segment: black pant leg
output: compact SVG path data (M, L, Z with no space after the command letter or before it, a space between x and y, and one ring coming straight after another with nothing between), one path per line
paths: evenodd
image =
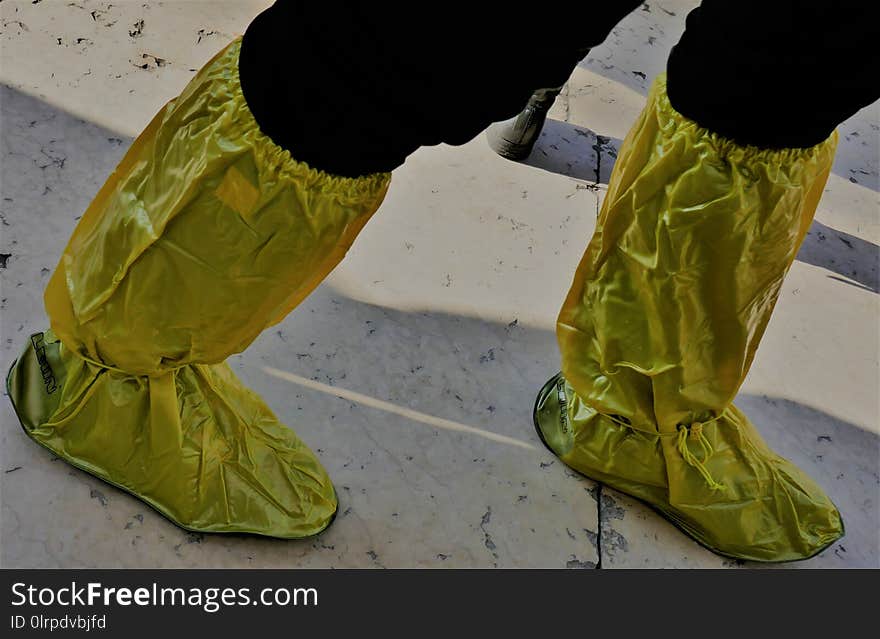
M770 148L800 148L812 146L827 138L839 123L880 97L880 82L876 81L880 62L880 3L861 0L836 0L832 2L803 2L792 0L706 0L688 15L685 33L671 52L668 64L668 95L673 106L682 114L714 132L742 143Z
M355 176L397 168L417 147L441 143L462 144L493 122L517 115L535 89L563 84L588 48L601 43L617 22L641 3L635 0L571 3L571 7L554 5L553 12L535 14L531 21L503 2L492 8L480 3L451 1L432 7L429 20L423 9L410 15L405 7L383 3L302 2L298 0L280 0L256 18L248 28L241 47L240 72L244 96L262 130L297 159L336 175Z

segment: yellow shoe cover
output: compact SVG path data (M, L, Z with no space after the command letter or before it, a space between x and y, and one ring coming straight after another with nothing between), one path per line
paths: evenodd
M307 295L339 261L384 197L391 175L379 174L353 179L330 176L298 162L261 133L241 94L237 66L240 40L223 50L197 74L181 95L164 108L137 139L81 219L44 294L53 331L35 335L10 372L6 385L27 434L67 461L139 497L180 526L197 531L255 533L291 539L319 533L332 521L337 504L332 483L316 458L256 395L244 388L223 361L248 346L262 330L279 321Z
M169 519L186 529L204 532L244 532L291 538L314 535L330 524L336 512L336 498L330 479L312 452L288 428L279 423L260 398L240 384L226 364L189 365L156 377L128 375L94 365L71 353L49 333L35 335L11 371L7 386L25 431L31 438L72 464L139 497Z
M770 150L739 146L715 135L674 111L665 93L665 78L660 76L652 89L646 109L623 143L595 231L556 325L565 373L550 381L538 396L535 423L545 443L563 462L584 474L647 502L697 541L720 554L758 561L785 561L811 557L844 535L840 514L825 493L802 471L770 450L750 422L732 403L753 359L786 274L809 227L832 163L837 135L810 149Z

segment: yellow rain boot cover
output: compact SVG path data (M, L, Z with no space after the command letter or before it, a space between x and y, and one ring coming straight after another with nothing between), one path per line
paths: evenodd
M180 526L196 531L256 533L293 539L318 533L331 522L338 505L332 483L316 457L254 394L240 384L223 360L247 347L265 327L278 322L306 296L339 261L384 197L391 175L378 174L355 179L333 177L298 162L261 133L242 95L237 66L240 40L224 49L196 75L180 96L165 107L137 139L81 219L45 292L52 330L35 334L11 370L6 384L27 435L67 461L136 495Z
M671 107L662 75L654 84L645 109L622 145L595 230L558 319L557 332L564 372L547 384L539 396L535 413L537 429L548 446L571 468L649 503L702 544L722 554L752 560L777 561L807 558L842 536L843 524L834 504L805 473L770 450L750 422L732 403L750 366L788 270L809 227L832 163L837 136L809 149L770 150L738 146L689 121Z

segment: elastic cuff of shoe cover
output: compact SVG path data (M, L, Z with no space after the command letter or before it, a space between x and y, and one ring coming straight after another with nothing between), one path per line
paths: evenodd
M544 440L561 459L576 470L648 502L702 544L722 554L765 562L806 558L822 550L844 533L839 513L825 493L797 467L771 452L749 421L731 403L748 370L775 303L783 279L810 224L832 162L836 136L810 149L771 150L740 146L684 118L670 106L662 75L652 88L647 105L619 151L593 239L588 246L558 319L557 330L565 377L541 392L535 418Z
M35 335L9 374L9 392L27 434L63 459L130 492L184 528L210 532L243 532L291 538L317 534L330 523L338 506L333 486L317 459L256 395L242 386L223 360L248 346L262 330L284 318L336 265L382 200L391 177L386 173L356 179L335 177L301 164L259 131L242 95L237 73L239 41L231 43L195 76L180 96L165 107L136 140L81 219L46 290L45 300L53 331Z

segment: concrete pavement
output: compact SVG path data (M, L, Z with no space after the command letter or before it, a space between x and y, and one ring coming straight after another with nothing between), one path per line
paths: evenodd
M231 362L238 373L320 455L340 493L340 515L330 530L313 540L294 542L237 536L197 535L178 529L138 501L49 455L23 435L7 400L1 402L0 563L6 567L752 567L705 551L640 503L570 472L540 445L530 423L535 392L558 368L554 319L592 230L620 141L644 104L646 91L681 31L692 0L666 0L644 4L579 66L555 106L539 144L526 163L510 163L492 154L481 135L465 146L423 148L395 173L388 198L338 269L296 311ZM78 218L138 132L164 103L178 93L198 68L269 2L37 2L2 2L0 125L2 336L0 362L12 362L30 332L47 326L41 292ZM880 236L877 103L843 123L837 159L813 227L783 289L778 307L738 401L776 450L802 466L829 492L845 516L847 536L818 557L790 567L880 567L880 408L878 404L878 260Z

